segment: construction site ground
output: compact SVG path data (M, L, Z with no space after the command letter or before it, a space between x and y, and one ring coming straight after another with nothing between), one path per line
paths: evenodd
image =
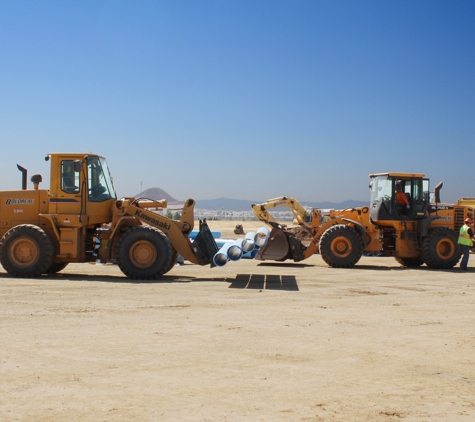
M401 421L475 421L475 256L471 257L468 271L401 267L393 258L363 257L354 269L330 269L317 254L303 262L262 262L246 259L218 268L201 267L188 263L176 267L160 281L131 281L114 265L71 264L59 274L35 279L13 279L0 269L1 372L0 383L0 421L91 421ZM210 228L230 238L235 224L242 223L246 232L262 225L256 222L210 222Z

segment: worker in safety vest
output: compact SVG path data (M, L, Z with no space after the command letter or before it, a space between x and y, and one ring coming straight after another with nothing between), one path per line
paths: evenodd
M396 182L395 187L395 198L396 202L400 205L402 209L404 214L406 214L410 208L410 203L405 193L402 191L400 182Z
M467 270L467 267L469 258L470 248L473 247L473 239L474 235L472 230L470 226L474 224L470 218L466 218L464 222L465 223L460 229L458 243L461 246L463 254L463 257L460 264L460 268L463 270Z

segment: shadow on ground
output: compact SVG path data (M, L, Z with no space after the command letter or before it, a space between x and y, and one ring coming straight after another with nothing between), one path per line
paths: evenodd
M130 279L124 276L112 276L62 273L58 273L53 275L43 275L37 278L18 278L18 280L23 280L35 284L51 280L62 280L65 282L77 282L79 281L91 283L103 282L108 283L137 284L181 283L216 282L223 282L230 283L229 288L242 289L276 290L299 291L295 275L272 275L250 274L239 274L234 277L210 277L202 278L186 276L180 276L166 275L159 279L153 280L136 280ZM12 278L7 274L0 274L0 279Z
M292 275L266 275L238 274L234 280L228 279L225 281L232 281L229 288L244 289L275 290L299 291L296 279L296 277Z

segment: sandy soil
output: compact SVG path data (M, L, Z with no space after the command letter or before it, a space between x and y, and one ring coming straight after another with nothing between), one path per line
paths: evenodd
M329 269L317 254L303 263L273 263L245 260L214 269L187 264L175 267L161 282L134 282L124 277L116 266L70 265L58 275L29 280L11 278L0 269L1 370L0 385L0 421L8 421L268 421L475 421L475 255L468 272L402 268L391 258L364 257L353 270ZM218 222L208 222L212 230L222 229L223 237L231 236L233 225L221 229ZM252 224L243 223L247 232Z

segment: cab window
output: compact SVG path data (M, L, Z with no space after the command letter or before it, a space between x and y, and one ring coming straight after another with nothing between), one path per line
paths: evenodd
M89 189L88 196L90 202L101 202L116 197L110 174L105 159L95 156L87 157L87 163L88 185Z
M61 185L60 187L63 192L70 194L75 194L79 193L80 179L80 173L75 171L74 172L73 160L63 160L61 163Z
M415 200L418 201L429 201L429 183L428 179L418 179L413 181L413 191L412 195Z

